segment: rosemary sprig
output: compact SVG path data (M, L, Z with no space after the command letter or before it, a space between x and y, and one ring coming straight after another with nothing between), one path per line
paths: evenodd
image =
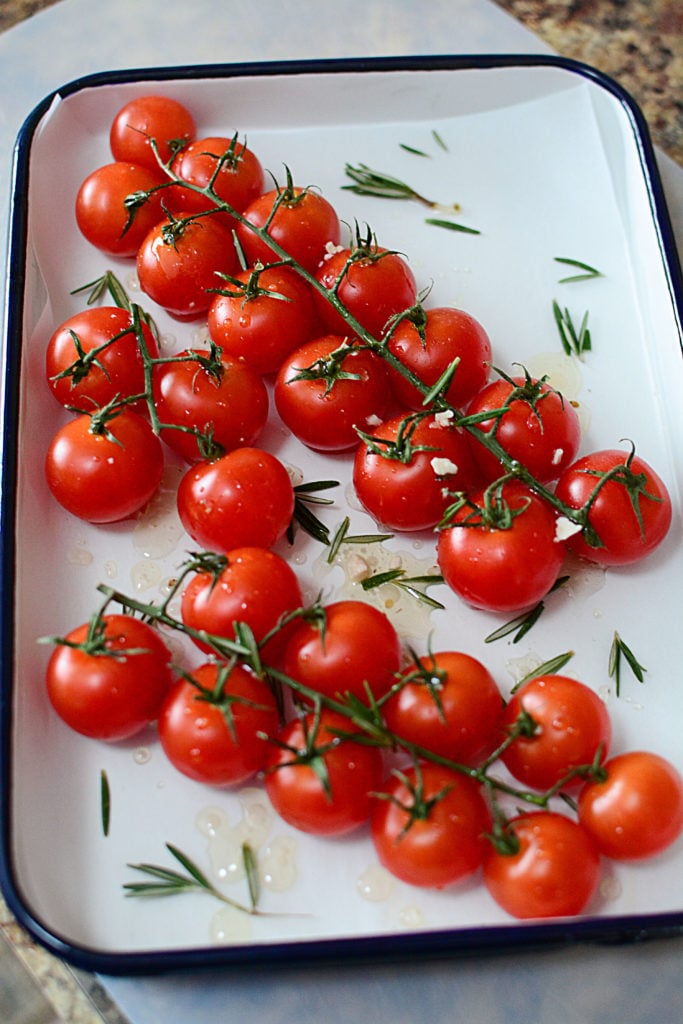
M601 271L584 262L565 257L553 257L556 262L578 269L581 273L575 274L559 279L557 283L567 283L591 279L598 277L604 276Z
M438 227L452 231L477 235L481 234L481 230L452 221L439 218L426 218L425 223L429 225Z
M426 158L431 158L430 154L424 151L417 148L404 143L399 143L399 146L402 150L411 154Z
M615 680L615 689L616 697L620 696L622 657L627 663L637 680L642 683L644 682L644 674L647 670L638 661L632 651L624 642L615 630L610 651L608 665L608 675Z
M515 633L512 642L517 643L524 637L538 620L545 609L545 601L541 600L531 609L513 618L495 630L485 637L485 643L490 643ZM566 575L558 578L550 589L549 594L559 589L569 580L570 576Z
M553 311L554 317L564 351L569 357L573 354L580 358L584 352L590 351L592 347L592 341L590 332L588 328L588 312L586 311L577 329L567 308L561 309L557 301L553 299Z
M106 769L102 769L100 773L100 798L102 831L105 837L109 836L111 809L111 793Z
M393 534L375 534L349 535L348 531L350 527L350 519L347 515L335 532L332 539L327 557L328 564L332 564L343 543L355 544L359 544L379 543L385 540L392 539Z
M574 651L569 651L558 655L542 663L524 676L514 685L510 692L514 694L526 683L542 675L554 674L560 671L571 659L574 655Z
M325 480L302 484L294 486L295 501L293 517L287 532L288 539L292 544L294 537L294 531L297 524L312 537L325 545L330 544L329 528L310 510L309 505L331 505L335 502L331 499L320 497L317 492L339 486L339 481Z
M443 204L425 197L404 181L386 173L374 170L362 163L355 166L348 163L345 166L345 173L355 184L341 187L358 195L369 196L398 200L416 201L434 210L449 211L460 211L459 203Z
M444 581L441 575L435 574L411 577L406 576L406 570L399 568L378 573L366 578L361 581L361 586L364 591L368 591L388 583L392 583L421 602L435 609L445 609L444 605L420 590L419 586L426 586L443 583Z

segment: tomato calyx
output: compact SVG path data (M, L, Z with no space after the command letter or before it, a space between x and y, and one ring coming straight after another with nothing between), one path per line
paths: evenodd
M524 513L531 503L531 497L525 497L518 507L513 508L503 495L504 486L508 481L520 479L514 471L496 480L485 489L480 502L475 502L464 492L453 492L454 501L447 507L437 529L460 527L464 528L473 527L494 530L507 530L511 528L515 519ZM467 513L456 522L455 519L464 509L468 509Z
M335 383L340 380L363 380L362 375L342 368L344 361L349 354L355 350L360 352L361 348L346 337L337 348L324 357L318 359L307 367L301 368L291 377L291 381L309 381L320 380L325 382L325 395L330 393Z
M431 650L426 658L421 659L411 646L408 649L413 665L401 675L394 687L390 690L385 699L389 699L408 684L423 686L428 692L436 707L440 721L445 723L446 718L441 697L441 693L447 678L447 672L443 669L438 668L435 658Z
M395 439L382 438L376 435L368 434L356 427L356 431L371 453L392 461L397 461L403 464L409 464L415 455L420 452L439 451L438 446L413 444L412 439L414 433L420 422L429 416L433 415L431 411L413 413L401 420L398 426L397 435Z
M116 660L125 660L126 658L149 653L147 648L115 648L108 642L106 622L102 608L92 615L88 622L88 627L86 635L82 641L75 641L63 636L48 636L39 638L38 642L78 650L89 656L98 657L107 657Z
M226 693L226 688L233 670L238 663L237 658L233 658L228 661L217 665L216 684L213 689L203 686L190 672L182 671L178 674L196 690L195 699L218 708L223 716L231 738L234 743L238 742L233 711L233 706L238 705L264 711L268 710L267 706L240 694Z
M279 260L268 264L256 263L245 280L220 272L218 276L234 287L216 288L207 289L213 294L219 294L229 298L242 299L242 306L255 299L261 297L287 302L292 302L291 297L271 289L265 288L260 285L260 279L263 272L280 267L286 267L291 265L288 260Z
M320 783L327 801L331 802L333 798L328 768L325 762L324 755L339 746L343 737L335 734L332 739L326 742L319 742L319 734L321 726L322 704L318 699L311 722L306 714L300 718L303 738L303 746L296 746L285 742L276 737L269 737L264 734L260 734L262 738L270 741L281 749L290 753L291 757L274 765L267 771L272 774L282 768L305 764L313 771Z
M375 798L388 801L406 813L407 819L397 836L397 842L405 835L416 822L428 820L434 807L443 800L453 787L448 783L428 799L425 795L425 787L420 762L416 759L414 763L415 775L414 783L401 769L394 769L391 774L402 782L409 794L409 799L404 802L393 794L378 792L372 794Z

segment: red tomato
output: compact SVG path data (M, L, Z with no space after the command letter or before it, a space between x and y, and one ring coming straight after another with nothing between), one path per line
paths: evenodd
M483 433L491 433L511 458L523 464L538 482L547 483L558 478L562 472L576 457L581 441L580 423L574 406L545 382L522 377L492 381L474 397L467 410L467 415L477 415L503 408L507 409L501 417L482 420L476 428ZM505 470L500 461L479 442L476 437L472 441L477 462L486 478L492 480L501 476Z
M449 492L469 489L476 479L470 451L466 438L460 429L434 416L409 416L395 417L375 428L370 434L371 442L363 441L357 451L354 464L353 481L357 496L363 506L379 523L390 529L413 531L428 529L439 522L452 499Z
M370 817L374 792L381 783L383 768L382 755L378 748L338 737L339 733L347 734L354 731L347 717L324 709L318 721L313 713L291 722L277 735L278 745L272 747L266 766L265 787L274 809L287 823L303 832L327 836L336 836L352 832Z
M180 518L188 534L206 550L222 552L234 547L250 546L271 547L284 536L291 522L294 510L295 494L288 472L282 463L267 451L251 447L241 447L232 451L215 460L198 463L189 468L181 479L177 494L177 502Z
M367 700L366 686L375 697L380 697L389 690L400 667L400 641L392 623L384 613L363 601L344 600L325 605L323 621L301 621L292 632L285 651L284 672L297 681L321 694L334 698L349 692L362 700Z
M564 559L566 545L556 538L556 519L552 508L541 498L518 482L505 483L498 511L513 513L507 525L490 523L484 511L484 499L481 493L472 496L472 507L465 505L454 517L453 524L441 530L437 544L437 561L446 582L458 595L474 607L501 612L519 611L533 606L547 594L556 580Z
M94 420L86 414L78 416L59 429L49 445L45 466L47 483L54 497L70 513L91 523L110 523L125 519L135 514L151 499L160 484L164 466L162 446L147 420L133 411L124 409L102 427L94 427Z
M59 326L48 341L46 352L46 376L53 394L62 405L85 410L101 408L116 399L145 393L144 365L133 323L133 317L127 310L112 306L92 306L70 317ZM152 358L158 357L157 343L150 329L142 323L141 328L147 350Z
M197 139L184 148L173 160L172 170L181 180L204 189L210 184L217 196L240 213L262 193L265 181L263 169L256 155L242 143L238 143L236 134L232 139L218 136ZM214 203L194 190L180 185L172 185L169 203L173 209L199 213L214 207ZM234 222L231 217L228 222L233 226ZM220 159L220 168L216 174Z
M499 742L503 700L495 680L482 663L467 654L454 651L442 651L419 659L419 663L405 670L396 684L401 689L381 707L390 730L401 738L453 761L473 765L493 751Z
M160 422L165 425L173 425L183 429L161 429L160 436L169 446L189 462L197 462L202 456L198 435L188 431L206 435L210 431L212 442L226 451L242 446L253 445L263 430L268 415L269 401L267 389L262 379L246 364L224 354L212 360L210 350L191 349L181 352L176 359L155 365L153 380L154 403Z
M486 383L489 376L492 351L489 336L479 322L468 313L454 307L439 307L425 311L425 323L418 327L412 319L402 320L390 334L387 348L426 385L433 386L456 358L460 361L446 393L447 402L456 407L464 407ZM417 410L422 408L424 395L398 371L391 368L392 387L397 398L403 406Z
M160 165L150 144L154 139L160 160L166 164L178 147L194 139L196 128L193 115L183 104L167 96L145 95L133 99L123 106L113 120L110 130L110 148L115 160L135 162L158 172Z
M602 450L583 456L566 469L558 481L555 490L556 496L570 508L579 509L590 503L587 521L599 540L598 547L588 542L585 531L568 539L568 547L579 556L603 565L621 565L634 563L650 555L667 536L672 518L671 500L666 486L656 472L640 457L617 450Z
M417 295L415 278L407 262L398 254L366 242L352 249L346 248L329 254L323 258L316 273L317 280L328 291L336 290L337 297L361 326L375 338L381 338L391 317L414 305ZM327 298L315 292L315 300L321 320L329 332L344 335L351 329L343 318L330 304Z
M211 215L192 219L190 214L180 213L173 221L165 220L157 224L144 239L137 254L137 269L141 290L175 317L183 319L197 319L208 309L213 297L211 290L220 286L220 274L230 274L236 269L237 257L231 235L225 226Z
M602 747L601 761L607 756L611 739L611 723L605 703L596 693L583 683L563 675L542 675L531 680L514 694L506 707L502 722L504 731L509 732L523 713L530 716L536 727L532 735L520 734L501 756L503 761L513 776L527 787L545 791L563 779L574 768L591 764ZM580 783L577 777L573 785Z
M267 191L254 200L242 212L248 224L239 222L236 229L238 238L249 264L270 263L278 258L266 242L261 240L248 225L266 229L274 241L297 263L310 273L314 273L329 246L338 246L340 238L340 225L336 212L330 203L319 193L307 188L289 187Z
M603 855L619 860L631 860L649 858L661 852L677 840L683 830L683 780L673 765L658 755L645 751L631 751L616 756L604 764L598 780L587 782L579 794L578 803L579 820L595 841Z
M419 772L412 768L389 779L382 789L390 799L377 799L372 817L372 839L381 864L395 876L414 886L441 888L455 883L474 873L481 865L486 849L485 835L491 828L490 814L479 785L475 780L440 766L426 763L421 765Z
M282 617L299 609L303 601L297 577L287 562L277 554L265 548L246 547L227 551L225 566L216 578L210 571L198 573L190 579L181 596L181 617L184 625L190 629L233 639L235 622L244 622L250 627L258 643L275 628ZM270 663L278 657L289 635L287 626L265 645L262 652L264 660ZM192 637L197 646L208 653L212 647L199 637Z
M241 272L229 283L219 282L218 287L223 290L213 298L207 316L209 333L214 342L232 357L244 360L256 373L265 374L277 372L284 358L311 337L317 324L309 287L290 268L279 266Z
M576 915L582 912L597 889L600 875L600 858L596 845L586 830L566 816L550 811L539 811L522 815L509 822L508 836L513 846L513 852L501 852L491 845L484 860L484 882L494 900L510 915L519 919L560 917Z
M281 365L275 382L274 399L280 417L298 439L312 449L320 451L342 451L357 447L359 438L356 427L367 431L388 415L392 403L385 364L379 356L339 335L327 335L309 341L290 354ZM311 376L301 373L310 370Z
M56 647L48 662L46 678L48 697L59 716L75 731L91 738L108 741L119 741L135 735L156 718L171 684L170 654L158 633L153 627L130 615L112 614L101 617L101 628L94 629L90 622L73 630L64 638L66 642Z
M156 191L133 211L126 208L125 199L135 193L145 193L156 188L163 180L162 174L136 164L124 162L115 162L103 166L90 173L80 186L76 199L75 210L77 225L87 241L106 253L119 257L133 257L147 234L164 216L161 205L163 191Z
M185 679L180 680L169 693L161 709L158 724L159 737L164 751L171 762L180 772L199 782L217 786L234 785L246 781L264 766L269 750L268 741L258 734L275 735L279 726L279 714L274 696L267 684L242 665L231 668L211 662L194 669L190 675L197 685Z

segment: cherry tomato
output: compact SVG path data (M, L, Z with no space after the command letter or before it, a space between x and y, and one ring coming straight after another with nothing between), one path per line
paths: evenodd
M538 811L519 816L509 823L508 838L512 843L512 852L501 852L491 845L484 859L484 882L494 900L511 916L520 919L573 916L582 912L596 891L600 875L600 856L593 839L583 827L567 817L553 811Z
M176 683L166 698L160 712L158 723L159 737L166 756L178 770L196 781L216 786L233 785L246 781L264 766L269 750L268 741L258 734L275 735L279 726L279 714L274 696L267 684L240 664L228 669L226 665L211 662L200 666L191 672L193 682L183 679Z
M84 237L97 248L111 255L124 258L135 256L140 245L149 231L164 217L161 205L163 191L157 191L152 194L133 211L126 208L125 201L127 197L136 193L146 193L155 188L163 181L162 174L136 164L124 162L114 162L98 168L89 174L79 188L76 199L75 210L77 224Z
M250 628L259 644L276 626L281 618L299 609L304 602L296 575L287 562L277 554L265 548L244 547L228 551L223 564L217 573L208 570L199 572L190 579L181 596L181 617L184 625L193 630L202 630L209 634L234 639L234 622L245 622ZM264 645L262 653L265 662L269 663L278 658L289 635L287 626ZM199 638L193 638L199 649L208 652L211 646Z
M137 271L141 289L152 299L174 316L181 319L197 319L208 309L213 297L211 290L220 287L220 274L230 274L236 269L237 257L230 232L213 216L192 218L190 214L180 213L173 221L165 220L155 226L144 238L137 253Z
M483 327L472 315L453 307L438 307L424 311L424 322L418 326L412 319L402 320L390 334L387 348L426 385L433 386L455 359L460 361L446 393L446 399L452 406L463 408L485 385L489 377L492 352L490 339ZM397 398L404 407L420 410L425 396L398 371L392 368L391 373L392 387Z
M85 410L101 408L118 397L123 398L145 393L144 365L131 313L119 307L105 306L91 306L64 321L54 332L48 342L46 352L46 376L53 394L62 405ZM141 330L148 353L153 359L158 356L157 342L148 326L141 323Z
M159 436L189 463L200 461L202 451L198 435L187 431L210 434L213 443L228 451L240 446L250 446L257 440L265 425L269 406L268 392L262 378L244 363L225 354L213 357L209 350L193 349L181 351L176 359L155 365L153 380L153 393L156 410L161 424L174 425L184 429L162 429Z
M474 494L471 499L453 518L453 523L440 531L437 546L437 561L446 582L458 595L474 607L501 612L519 611L533 606L547 594L556 580L564 559L565 543L556 538L556 519L552 508L541 498L519 483L513 481L503 485L502 498L494 503L505 515L500 526L488 520L483 493Z
M683 780L672 764L657 754L639 750L617 755L603 765L602 778L586 783L578 796L578 813L581 824L593 837L603 855L619 860L632 860L648 858L660 853L677 840L683 830Z
M178 153L172 164L172 171L185 182L204 188L210 184L217 196L240 213L263 192L265 180L263 169L256 155L242 143L238 142L236 134L232 139L219 136L212 136L195 140ZM174 209L198 213L214 208L213 202L192 189L173 184L169 204ZM234 218L229 218L229 225L234 226ZM220 169L215 173L220 160Z
M316 273L317 280L328 291L335 289L339 299L363 328L376 338L382 337L391 318L414 305L417 297L416 282L411 269L402 256L366 241L353 248L344 248L324 256ZM315 300L321 321L329 332L343 335L350 330L345 320L330 304L327 298L314 292Z
M377 798L372 817L371 830L373 843L381 864L395 876L414 886L441 888L458 882L474 873L481 865L486 849L485 835L491 828L490 815L478 783L471 778L437 765L425 763L418 769L412 768L391 777L382 788L388 799Z
M188 534L206 550L223 552L233 547L252 546L271 547L284 536L292 520L295 498L294 490L287 470L277 458L265 450L242 446L214 460L198 463L190 467L181 479L177 494L177 505L180 518Z
M94 426L95 422L88 414L79 415L60 428L49 445L45 466L47 483L54 497L70 513L88 522L101 524L119 521L134 515L151 499L160 484L164 466L162 446L147 420L134 411L124 409L103 426Z
M284 671L290 677L317 692L333 698L350 693L362 700L367 700L367 687L375 697L380 697L389 690L400 667L400 642L395 629L388 617L378 609L362 601L344 600L325 605L323 618L299 622L288 640L284 658Z
M339 739L339 734L348 734L354 731L348 719L343 715L323 709L318 719L313 712L292 721L279 733L277 746L273 745L266 765L265 786L273 808L289 824L306 833L328 836L336 836L352 832L370 817L373 796L382 781L383 761L379 749L347 738Z
M158 633L153 627L130 615L113 614L102 616L97 625L86 623L68 633L63 644L57 645L48 662L46 677L48 698L59 716L75 731L91 738L114 742L135 735L156 718L172 682L169 652Z
M391 731L403 739L457 762L473 765L494 750L499 741L503 699L494 678L482 663L465 653L454 651L441 651L421 658L403 672L396 685L400 687L395 695L383 704L382 708L386 723Z
M312 340L293 351L282 363L275 382L274 399L280 417L298 439L314 450L335 452L356 448L360 438L355 428L367 430L389 414L392 403L385 364L379 356L339 335L326 335ZM310 376L301 372L310 370Z
M576 457L581 439L580 423L574 406L544 381L535 380L527 376L492 381L474 397L467 410L468 415L478 415L498 409L506 409L502 415L481 421L475 426L483 433L491 433L511 458L523 464L540 483L547 483L558 478L562 472ZM504 468L498 459L474 438L472 442L476 452L476 459L486 478L492 480L502 476Z
M321 194L311 189L289 186L283 189L274 189L264 193L251 202L242 212L248 224L239 222L236 229L238 238L248 262L253 265L257 262L265 264L271 263L278 257L265 241L261 240L248 225L267 229L268 234L297 263L310 273L314 273L325 252L339 244L340 236L340 223L335 209Z
M317 323L310 291L305 282L288 267L278 266L241 272L230 282L217 283L221 291L212 299L207 316L210 337L228 354L245 362L256 372L261 374L276 373L285 357L312 336Z
M159 171L159 163L150 143L155 141L159 157L166 164L178 147L184 145L194 138L196 130L195 122L192 114L183 104L167 96L155 95L147 95L133 98L119 110L111 123L109 140L112 154L117 161L129 161Z
M582 456L564 471L555 488L556 496L569 507L579 509L591 501L587 522L599 541L597 547L590 543L585 532L573 535L567 542L569 548L578 555L601 565L620 565L631 564L650 555L667 536L672 518L671 499L665 484L651 466L636 455L616 450L601 450ZM610 475L606 482L600 483L605 474Z
M502 727L507 733L514 728L521 715L529 715L535 724L531 736L522 732L503 753L502 760L514 777L527 787L544 791L555 785L573 769L583 765L591 765L601 750L600 761L607 756L611 740L611 722L605 703L596 693L583 683L566 676L553 674L538 676L525 684L509 700L503 716ZM574 786L581 781L576 777Z
M407 416L396 416L376 427L369 435L370 441L363 440L356 453L353 472L353 482L357 497L363 506L379 523L390 529L413 531L428 529L439 523L452 498L449 492L469 489L477 479L466 437L460 429L434 415L426 416L411 414Z

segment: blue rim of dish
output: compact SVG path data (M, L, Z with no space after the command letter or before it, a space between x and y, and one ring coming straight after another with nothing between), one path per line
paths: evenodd
M554 67L591 80L613 95L629 119L641 165L683 351L683 276L674 235L647 123L633 97L616 81L588 64L557 56L504 54L500 55L451 55L351 58L160 67L103 72L75 79L46 96L26 118L17 138L14 152L5 301L5 389L2 425L4 443L0 481L0 650L3 654L0 681L0 886L11 912L30 936L53 954L85 970L112 975L135 975L188 968L199 969L221 966L310 965L334 962L347 964L418 956L491 954L508 951L513 943L516 951L579 943L616 944L683 935L683 911L610 917L585 917L563 920L373 936L276 942L272 944L126 952L108 952L69 942L40 920L24 902L13 868L11 847L12 721L15 549L15 506L18 454L15 431L18 420L23 301L26 277L27 193L30 151L34 133L54 100L88 89L107 85L282 75L478 69Z

